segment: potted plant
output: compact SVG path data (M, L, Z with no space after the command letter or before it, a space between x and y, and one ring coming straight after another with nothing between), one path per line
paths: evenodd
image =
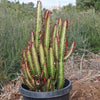
M36 15L37 13L36 21L35 32L32 32L30 38L29 43L27 46L26 50L24 49L22 50L21 63L22 68L21 71L22 75L21 78L21 82L19 90L22 95L23 95L24 99L25 100L69 100L69 93L72 87L71 84L70 80L64 78L64 69L63 60L66 60L71 54L74 48L75 44L75 42L73 42L69 51L66 56L66 50L68 43L66 38L66 34L68 26L68 20L61 21L63 20L60 17L57 21L53 28L52 34L50 34L51 20L51 16L49 11L47 9L45 12L43 17L41 17L41 3L39 0L37 3L37 8Z

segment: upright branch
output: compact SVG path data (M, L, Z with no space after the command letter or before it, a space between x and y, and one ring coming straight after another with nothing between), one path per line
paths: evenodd
M64 54L65 46L66 34L67 30L68 26L67 28L68 24L68 20L65 20L63 23L62 33L61 34L60 45L59 56L59 60L62 61L63 61Z
M46 22L46 26L44 39L44 46L48 48L49 48L49 44L50 32L50 18L51 20L50 12L48 12Z
M37 6L37 13L36 11L37 15L36 20L35 33L35 40L36 48L38 48L39 42L39 37L41 30L42 25L41 27L42 23L41 14L41 3L42 2L38 1Z

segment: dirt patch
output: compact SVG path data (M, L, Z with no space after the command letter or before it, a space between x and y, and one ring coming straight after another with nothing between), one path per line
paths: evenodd
M100 82L90 82L86 83L81 83L83 84L78 83L73 85L73 88L70 95L70 100L100 100Z

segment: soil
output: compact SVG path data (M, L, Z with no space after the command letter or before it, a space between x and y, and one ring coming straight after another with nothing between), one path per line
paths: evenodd
M87 61L86 59L82 61L82 66L80 61L80 63L76 63L75 61L71 60L71 59L66 62L65 63L65 77L70 79L72 82L73 89L72 90L70 93L70 100L100 100L100 58L96 59L91 59L93 60L89 59L88 62L90 63L88 66ZM13 80L0 91L2 91L0 96L0 100L23 100L23 96L18 92L19 88L20 81L20 77L16 78L18 79ZM80 65L81 66L77 67L76 66ZM74 68L74 72L73 70Z
M81 84L80 83L73 85L73 90L71 92L70 96L70 100L100 100L100 82L90 82Z

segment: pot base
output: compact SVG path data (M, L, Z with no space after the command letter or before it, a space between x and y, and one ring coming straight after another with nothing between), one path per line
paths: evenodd
M23 99L26 100L69 100L69 92L68 94L60 97L50 98L41 98L41 99L39 98L35 99L37 98L33 99L35 98L30 98L23 96Z
M65 81L64 88L59 90L47 92L41 92L29 91L27 86L26 86L22 84L20 84L19 92L23 95L24 100L69 100L69 92L70 92L72 88L71 81L67 79L65 79Z

